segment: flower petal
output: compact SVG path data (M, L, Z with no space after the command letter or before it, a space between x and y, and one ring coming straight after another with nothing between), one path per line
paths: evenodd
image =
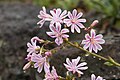
M96 54L98 52L97 47L94 43L93 45L93 49L95 52Z
M61 28L61 24L56 24L56 30L60 32Z
M74 26L74 23L71 27L71 32L74 33L75 24Z
M31 61L36 62L40 61L42 57L42 55L40 54L33 53L31 57Z
M99 39L103 38L103 35L101 34L97 35L96 35L95 39Z
M79 34L80 32L80 28L79 27L75 25L75 29Z
M56 14L59 16L61 13L61 9L59 8L56 10Z
M105 40L104 39L95 40L98 42L96 43L103 44L105 43Z
M69 29L63 29L62 28L61 33L68 33L69 31Z
M76 21L85 23L86 21L86 19L79 19Z
M55 66L52 66L52 70L51 73L55 79L59 77L58 76L55 68L53 67Z
M79 67L87 65L87 63L85 62L80 63L77 67Z
M60 37L59 37L55 39L55 43L58 45L62 44L63 43L63 39Z
M79 14L78 12L77 18L80 18L83 14L81 11Z
M44 12L46 12L46 8L43 6L42 8Z
M83 24L79 23L76 24L81 28L85 28L85 26Z
M50 12L52 16L56 15L54 11L52 10L50 10Z
M34 64L34 68L36 68L40 66L38 65L40 64L36 63Z
M82 40L81 44L88 44L90 41L91 40Z
M80 60L80 57L78 55L77 59L72 59L72 64L73 62L76 66Z
M71 21L70 19L64 19L64 23L67 23Z
M77 71L79 74L83 74L83 72L79 71L78 69Z
M68 38L70 36L66 34L63 34L62 37L64 38Z
M93 73L91 76L91 80L96 80L96 77Z
M77 69L84 70L88 69L87 65L86 67L80 67Z
M96 34L94 29L91 29L90 33L92 38L96 38L95 37Z
M71 19L73 19L73 17L70 11L68 13L68 17Z
M66 13L67 15L67 10L64 10L60 16L62 19L66 17L67 16Z
M87 49L90 45L90 43L86 43L83 47L85 49Z
M75 17L77 14L77 10L75 8L72 12L73 16Z
M95 44L98 50L102 50L102 49L101 45L97 44Z
M36 24L40 24L39 28L40 26L40 29L43 25L45 21L44 19L42 20L41 20Z
M37 71L38 71L40 74L43 68L43 65L42 65L38 67Z
M98 76L96 80L103 80L103 78L99 76Z
M53 38L56 38L56 36L54 32L46 32L47 34L48 35Z
M55 25L50 25L49 27L52 32L57 32L56 27L53 26Z
M93 44L90 44L89 49L90 52L92 52L93 46Z
M90 40L90 35L89 34L85 34L85 38L88 40Z
M66 62L69 66L70 65L72 64L70 60L68 59L70 58L66 58Z
M49 67L50 69L50 66L48 62L45 62L44 65L44 69L45 73L46 73L50 72Z

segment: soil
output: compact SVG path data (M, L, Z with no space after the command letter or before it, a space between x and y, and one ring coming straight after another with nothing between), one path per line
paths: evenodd
M43 72L42 74L38 74L33 68L30 69L25 72L22 69L22 68L26 62L24 58L25 58L27 54L26 50L27 48L26 43L30 41L30 40L33 36L37 36L44 39L49 39L49 38L45 33L46 30L48 30L47 28L47 24L46 24L40 29L36 24L39 20L37 17L41 8L37 6L27 4L17 3L12 4L5 3L1 3L0 6L0 80L43 80ZM65 76L65 71L67 70L63 68L63 62L65 62L65 59L66 57L75 58L79 55L82 57L82 61L86 61L88 63L89 69L85 71L84 70L84 75L81 80L90 80L90 75L93 73L97 75L103 76L105 78L109 80L120 80L120 68L116 67L112 67L104 65L103 66L104 61L96 59L91 56L84 56L85 52L79 50L75 48L70 47L63 50L59 50L51 59L51 65L53 65L57 68L59 75L64 76ZM109 55L113 58L118 62L120 63L120 33L116 34L108 35L105 37L106 42L103 46L103 50L97 54L100 54L107 57ZM71 37L72 38L74 35Z

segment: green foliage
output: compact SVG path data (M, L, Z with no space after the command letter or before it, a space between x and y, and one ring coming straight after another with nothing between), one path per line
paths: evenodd
M70 10L76 7L77 7L78 4L80 0L33 0L35 4L42 6L44 6L49 8L53 7L51 8L55 7L59 7L65 9Z
M104 17L113 17L120 18L120 0L84 0L84 2L89 9L94 9L98 12L102 13L106 16Z

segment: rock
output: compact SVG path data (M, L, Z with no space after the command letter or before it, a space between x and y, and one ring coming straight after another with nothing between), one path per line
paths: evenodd
M19 4L12 4L2 3L4 4L0 4L0 73L2 80L30 80L30 74L26 75L25 72L24 74L22 68L25 63L26 63L24 58L25 58L27 54L26 51L27 48L26 43L30 41L30 40L33 36L37 36L41 38L46 39L47 37L48 36L43 34L45 34L45 27L41 28L43 29L41 31L40 28L35 24L39 21L37 17L37 16L39 13L40 8L32 5L23 4L17 3Z
M119 80L120 78L120 67L117 67L104 65L105 62L102 60L94 57L90 55L89 56L85 56L86 53L85 52L72 47L70 48L69 48L62 50L58 51L58 53L54 55L54 56L51 61L52 65L56 65L55 66L60 74L60 75L65 76L66 69L64 68L63 64L65 61L66 63L65 58L68 57L72 59L77 58L77 56L81 56L82 57L81 62L82 62L86 61L88 64L88 68L89 66L88 70L84 71L83 70L84 74L81 79L82 80L90 80L90 78L91 74L95 74L103 77L108 80ZM107 35L104 37L106 41L107 42L103 45L101 46L103 46L103 50L97 53L98 54L102 55L106 57L110 56L116 61L119 63L120 63L120 44L119 46L120 42L120 34L115 34L117 35L111 35L113 36Z

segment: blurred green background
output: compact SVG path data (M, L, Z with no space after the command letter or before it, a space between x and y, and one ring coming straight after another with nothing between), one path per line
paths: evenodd
M107 30L112 29L116 31L119 31L120 25L120 0L0 0L0 2L10 2L8 3L20 2L28 4L32 4L42 7L40 6L44 6L48 8L55 8L59 7L63 9L71 10L75 8L77 8L78 11L82 11L83 12L87 15L89 15L89 16L85 17L89 19L89 17L92 17L90 16L95 17L90 19L92 22L93 20L94 19L98 19L100 22L99 27L100 25L100 29L102 33L105 33Z

